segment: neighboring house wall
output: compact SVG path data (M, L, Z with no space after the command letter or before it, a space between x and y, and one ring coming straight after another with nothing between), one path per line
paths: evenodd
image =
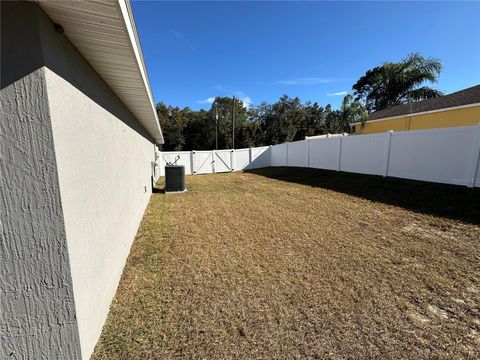
M363 125L359 124L355 125L355 134L366 134L383 132L391 130L398 131L427 129L434 128L441 128L476 125L480 122L480 106L475 106L450 110L447 109L436 112L407 116L403 116L389 119L368 121Z
M121 275L130 248L151 194L152 167L155 160L155 148L151 137L72 45L64 35L56 32L51 21L34 2L2 3L2 122L0 126L0 158L2 195L0 199L1 258L0 299L0 358L14 354L13 358L88 359L98 339Z
M388 120L378 121L374 121L370 122L368 121L363 124L355 124L355 134L365 134L385 132L390 130L399 131L403 131L408 130L407 125L407 117L397 118Z

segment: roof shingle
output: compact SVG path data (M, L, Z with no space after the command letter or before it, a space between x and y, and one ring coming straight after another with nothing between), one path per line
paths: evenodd
M385 118L418 113L423 112L466 105L477 103L480 103L480 84L472 87L455 92L448 95L416 102L394 106L386 109L374 112L369 115L369 120L377 120Z

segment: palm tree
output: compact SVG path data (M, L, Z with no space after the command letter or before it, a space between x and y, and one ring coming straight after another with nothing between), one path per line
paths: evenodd
M344 97L340 110L332 111L327 117L327 128L334 133L350 132L351 128L351 124L357 122L364 122L368 118L368 114L365 107L361 101L354 98L350 93Z
M369 70L352 86L357 99L361 99L365 101L368 112L378 111L396 105L437 97L444 95L441 91L425 86L420 86L427 81L433 83L437 81L439 75L442 70L442 65L439 59L433 58L426 59L417 53L410 54L400 62L396 63L386 62L382 65Z

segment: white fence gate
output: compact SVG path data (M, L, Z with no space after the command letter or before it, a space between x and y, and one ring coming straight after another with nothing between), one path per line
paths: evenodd
M270 147L266 146L265 147L249 148L230 150L187 151L173 152L160 152L160 176L164 176L164 168L166 164L175 162L178 156L176 164L185 166L185 172L187 175L196 174L202 174L219 173L235 171L240 171L246 169L255 169L270 166Z
M228 172L233 171L234 167L234 150L214 150L213 153L214 160L213 163L213 172L217 173L224 172Z
M186 152L162 152L160 168L163 176L165 162L173 161L179 156L178 164L185 165L186 174L201 174L262 168L272 166L304 167L393 177L475 187L480 187L480 125L463 127L396 132L390 131L385 133L321 138L314 138L271 146L231 150L198 151Z
M186 174L198 173L199 174L207 174L213 172L213 155L212 151L192 151L191 155L193 166L191 167L194 172L185 170Z

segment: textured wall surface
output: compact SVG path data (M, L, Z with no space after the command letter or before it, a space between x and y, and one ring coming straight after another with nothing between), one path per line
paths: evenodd
M46 76L61 194L74 289L76 307L83 358L88 359L99 337L131 246L151 194L151 163L154 159L154 145L58 75L47 69ZM84 76L90 76L88 70Z
M0 122L0 359L79 359L81 355L63 215L61 204L46 86L38 24L39 8L33 3L1 2L1 63Z
M70 262L82 355L85 360L89 358L99 337L122 273L125 262L151 194L152 163L154 159L154 144L146 131L64 35L56 33L50 19L44 16L39 19L43 55L45 60L47 89L63 211Z
M2 2L2 40L0 150L1 191L0 204L0 358L39 359L88 359L99 336L123 269L124 264L151 193L151 180L155 149L151 137L72 45L64 35L55 31L53 23L34 2Z
M1 117L0 126L0 298L0 359L78 359L80 355L74 300L58 181L44 74L44 70L40 69L0 90Z

